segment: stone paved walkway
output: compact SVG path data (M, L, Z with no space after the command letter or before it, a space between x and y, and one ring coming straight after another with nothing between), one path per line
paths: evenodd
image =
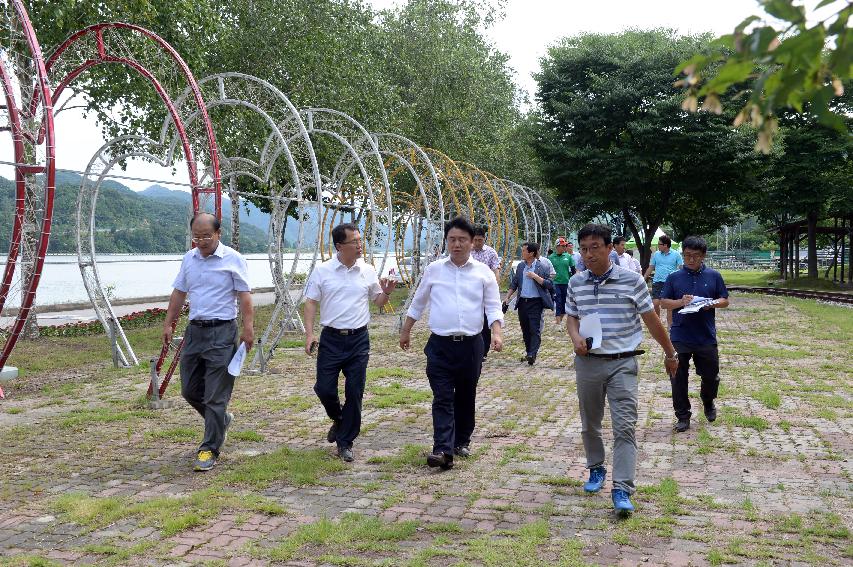
M522 352L517 320L512 313L507 323L505 352L489 355L480 384L473 456L448 473L426 469L422 456L431 444L430 394L424 373L425 324L419 322L413 350L405 353L397 348L392 315L375 319L362 434L355 446L356 462L343 466L324 439L329 423L312 392L314 362L296 348L278 351L271 374L239 378L232 403L236 418L219 464L207 475L190 469L202 423L187 405L153 412L144 408L146 369L114 370L101 363L60 374L27 377L28 387L11 392L0 408L0 565L91 564L118 565L622 565L850 565L853 560L852 518L853 378L849 332L821 324L815 304L780 298L736 296L732 309L719 313L723 380L719 420L710 425L700 415L685 434L673 434L669 383L663 373L659 347L647 338L641 364L637 514L619 521L611 512L609 488L591 497L580 486L585 475L573 370L565 335L548 318L541 356L533 368L517 362ZM180 396L174 385L167 395Z

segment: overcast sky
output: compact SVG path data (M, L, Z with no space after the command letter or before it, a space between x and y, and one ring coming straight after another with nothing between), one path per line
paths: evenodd
M585 32L616 33L631 27L639 28L668 27L685 34L709 31L719 35L731 32L746 16L762 13L755 0L715 0L708 2L694 2L681 0L507 0L504 19L487 32L495 47L510 56L510 65L514 70L516 83L532 97L536 87L532 77L548 47L563 37ZM83 171L93 154L104 142L92 119L87 122L78 111L71 110L60 114L56 119L57 167ZM178 167L176 177L163 168L141 162L132 162L126 172L113 171L123 175L187 182L186 167ZM3 135L0 141L0 160L11 161L11 145ZM366 0L377 9L390 8L401 3L397 0ZM145 189L151 182L121 181L135 190ZM13 174L10 167L0 166L0 175L10 178ZM818 0L808 0L807 4L814 6Z

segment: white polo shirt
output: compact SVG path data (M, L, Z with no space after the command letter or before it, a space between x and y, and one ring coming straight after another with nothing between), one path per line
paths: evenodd
M473 336L482 332L484 311L490 325L495 321L500 321L503 327L503 316L498 286L493 272L484 264L470 257L466 263L458 267L447 257L430 263L425 270L407 313L412 319L419 320L425 308L429 305L429 327L433 333L443 336L458 334Z
M188 294L191 320L206 320L215 319L228 320L235 319L237 315L237 306L236 301L238 292L251 292L248 276L247 262L238 252L220 242L214 252L204 258L197 247L188 251L183 258L179 272L172 285L175 289Z
M306 298L319 302L320 306L320 324L324 327L330 327L338 329L356 329L367 325L370 319L369 302L375 299L382 292L375 269L360 257L350 269L341 263L336 256L314 267L306 286L305 293Z

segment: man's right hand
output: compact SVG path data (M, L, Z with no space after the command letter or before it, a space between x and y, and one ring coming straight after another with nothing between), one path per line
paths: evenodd
M690 304L694 297L693 295L684 295L681 300L681 302L682 306L686 306Z
M171 344L173 333L172 324L166 324L163 329L162 335L163 345L167 345Z
M588 352L586 341L583 337L572 338L573 345L575 353L580 356L587 356Z

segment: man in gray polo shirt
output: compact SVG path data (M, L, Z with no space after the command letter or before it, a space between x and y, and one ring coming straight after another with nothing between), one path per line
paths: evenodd
M204 438L199 448L194 468L198 471L209 471L215 464L233 415L226 411L234 384L234 377L227 373L227 367L237 348L237 301L239 301L243 322L243 329L240 339L250 351L254 342L253 309L246 261L238 252L220 242L221 233L219 219L207 213L198 213L190 223L192 240L196 247L185 254L178 274L174 282L162 335L165 345L172 341L173 326L188 295L190 302L190 323L186 329L180 363L180 371L183 397L205 419Z
M576 353L575 366L584 447L590 476L583 488L588 492L598 492L603 486L606 476L604 446L601 427L606 398L609 404L614 438L613 457L613 489L611 494L615 510L622 515L630 514L634 509L629 496L634 492L637 446L635 436L638 396L638 362L636 357L645 351L636 350L642 339L641 318L652 336L664 349L666 370L672 376L678 368L678 355L657 315L642 276L630 270L611 263L609 256L612 249L611 228L598 224L588 224L578 232L579 247L587 269L570 278L566 308L568 330ZM589 327L601 327L601 344L592 348L594 332L580 333L581 321L588 318Z

